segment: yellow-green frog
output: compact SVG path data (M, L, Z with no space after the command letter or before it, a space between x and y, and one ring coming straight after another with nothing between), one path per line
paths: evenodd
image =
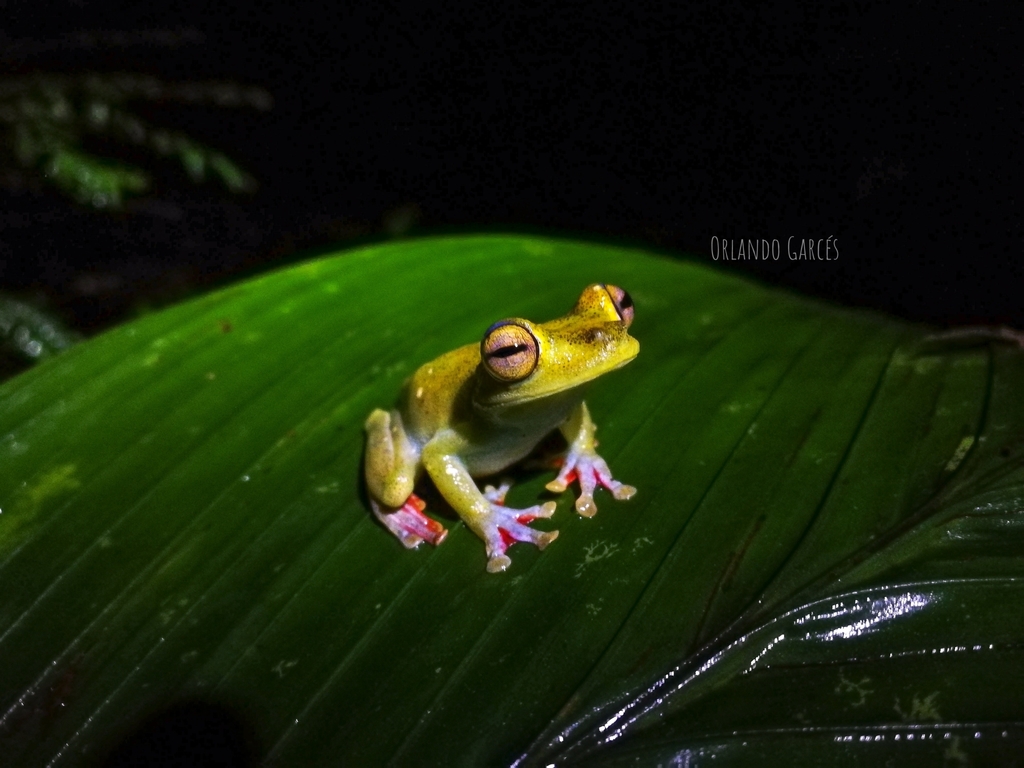
M634 316L634 303L627 292L613 285L595 284L586 287L569 315L540 325L521 318L503 319L487 329L480 344L462 346L420 367L406 383L397 410L374 409L366 421L365 473L373 514L409 549L422 543L441 544L448 530L422 513L426 505L413 493L414 484L424 468L440 492L469 528L486 543L489 573L503 571L512 563L505 550L515 541L530 542L542 549L557 537L558 531L542 532L528 527L532 520L554 514L554 501L519 510L502 505L510 485L480 490L472 478L495 474L526 457L548 433L558 428L570 444L557 477L546 488L561 493L576 478L582 488L575 509L587 518L597 511L592 495L598 484L608 489L616 499L632 498L636 489L614 480L605 461L596 453L595 427L582 397L584 384L631 361L639 352L639 343L627 333Z

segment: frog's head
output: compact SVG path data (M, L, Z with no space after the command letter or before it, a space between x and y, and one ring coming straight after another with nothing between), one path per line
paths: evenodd
M594 284L585 288L569 315L541 324L518 318L505 319L494 324L484 334L480 348L482 374L476 400L483 405L515 404L548 396L579 386L628 363L639 353L639 343L627 333L634 316L634 305L628 292L614 285Z

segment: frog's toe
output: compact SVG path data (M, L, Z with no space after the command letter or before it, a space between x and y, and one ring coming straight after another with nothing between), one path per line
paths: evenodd
M497 487L490 485L485 486L484 493L484 497L489 501L493 503L503 505L506 496L511 487L511 483L505 480Z
M555 529L554 531L544 532L539 536L536 542L538 549L542 550L546 548L546 546L558 538L559 532Z
M614 487L608 487L614 497L618 500L627 500L633 497L636 493L636 488L630 485L623 484L617 481L611 481L614 483Z
M490 558L487 565L487 571L490 573L497 573L505 571L511 564L511 560L507 555L501 554Z
M446 538L448 531L442 524L426 516L423 512L426 504L413 493L403 505L394 511L388 512L371 498L371 505L375 515L399 540L407 548L414 548L425 541L433 545L438 545Z
M575 465L575 455L570 451L570 455L560 460L559 471L555 479L546 484L546 489L554 493L563 493L577 477Z
M538 518L548 518L552 517L558 506L554 502L550 501L542 504L517 511L516 520L520 523L527 524Z
M534 544L540 551L544 549L559 536L558 530L550 531L539 531L523 526L511 531L502 528L500 531L506 547L515 541Z
M575 507L579 515L586 517L593 517L597 512L597 506L593 498L592 493L581 492L575 503Z
M530 543L542 549L557 537L557 531L540 531L529 527L528 522L534 518L523 517L523 523L518 518L499 523L496 530L497 535L500 539L500 545L495 542L494 550L501 551L516 542Z

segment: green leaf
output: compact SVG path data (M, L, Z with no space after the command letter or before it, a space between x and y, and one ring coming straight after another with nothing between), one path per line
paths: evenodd
M102 759L147 718L185 700L216 703L250 728L260 758L275 765L822 764L956 764L1006 762L1023 753L1024 600L1024 357L1010 334L947 334L766 289L706 268L616 247L532 237L430 238L370 247L294 267L146 317L71 349L0 387L0 740L12 764L74 764ZM567 312L583 286L598 280L624 286L634 295L640 356L587 393L606 460L639 493L625 504L602 495L593 520L574 515L571 492L558 497L558 540L542 552L517 544L509 573L487 575L482 543L455 521L443 546L406 552L369 514L361 486L362 421L373 407L389 405L414 367L459 344L474 342L493 320L512 315L544 320ZM534 504L551 472L525 471L508 503ZM430 498L432 513L451 516L439 499Z

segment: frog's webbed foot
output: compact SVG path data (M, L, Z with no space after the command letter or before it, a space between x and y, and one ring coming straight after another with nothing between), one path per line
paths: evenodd
M529 523L538 518L548 518L552 516L556 507L553 501L523 509L514 509L503 506L504 497L511 486L507 482L498 487L486 486L484 494L491 510L478 525L480 534L485 541L488 558L487 570L492 573L504 571L511 563L511 559L505 554L508 547L516 541L531 543L542 549L557 538L558 531L539 531L529 527Z
M407 548L414 548L425 541L433 545L438 545L446 538L448 531L442 524L422 514L427 505L416 494L411 494L402 506L391 511L380 505L374 498L370 498L371 506L375 515L401 542Z
M636 488L622 483L614 479L608 465L602 457L592 450L579 450L571 448L566 455L557 477L546 485L547 490L557 493L564 492L572 481L579 479L580 494L575 503L576 510L582 516L591 517L597 513L597 507L593 497L593 492L598 486L602 486L611 492L617 500L627 500L636 493Z

